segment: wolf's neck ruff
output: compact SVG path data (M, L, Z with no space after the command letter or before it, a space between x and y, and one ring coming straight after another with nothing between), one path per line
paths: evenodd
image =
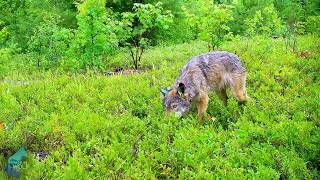
M183 83L185 87L186 93L188 93L188 100L190 100L194 98L198 93L194 87L197 85L193 82L194 80L193 75L193 71L188 68L187 68L185 72L182 72L180 76L176 82L174 87L177 88L181 82L182 83Z

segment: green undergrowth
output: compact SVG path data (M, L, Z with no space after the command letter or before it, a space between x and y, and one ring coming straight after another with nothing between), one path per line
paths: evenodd
M59 72L40 72L34 71L26 73L14 70L2 79L0 85L0 120L7 124L8 130L0 130L0 169L4 169L8 157L22 146L26 148L29 154L27 160L21 166L22 179L85 179L128 178L211 178L240 179L254 178L261 179L318 179L320 168L320 90L320 39L314 36L306 36L298 38L298 52L292 52L285 47L285 40L256 37L251 39L239 38L224 44L220 49L236 52L243 61L247 70L247 90L251 100L244 106L239 106L233 97L226 107L214 94L210 94L209 114L216 117L215 121L198 121L194 112L184 119L165 118L158 90L159 87L170 86L178 75L178 70L193 56L207 51L206 43L200 41L168 47L158 47L147 51L143 58L143 66L153 66L153 70L130 75L106 76L102 73L89 72L85 74L75 74ZM121 67L120 61L127 58L127 54L120 54L113 59L112 63ZM34 156L38 152L48 152L49 156L41 161ZM299 51L308 50L307 57L301 57ZM1 170L0 179L8 178Z

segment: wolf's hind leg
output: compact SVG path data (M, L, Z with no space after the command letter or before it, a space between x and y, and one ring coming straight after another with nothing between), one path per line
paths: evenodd
M239 103L243 103L247 101L247 98L245 86L246 82L246 78L245 74L235 74L232 76L232 80L230 84L231 89L233 96L237 99Z
M208 107L209 98L208 95L204 95L202 96L201 96L198 103L197 102L198 116L200 119L203 119L206 114L206 111Z
M226 106L227 104L228 96L227 95L226 88L221 88L223 89L216 90L216 93L224 103Z

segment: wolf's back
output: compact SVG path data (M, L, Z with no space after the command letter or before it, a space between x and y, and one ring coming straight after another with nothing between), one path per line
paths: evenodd
M205 72L206 72L212 67L218 65L222 66L226 72L235 73L244 73L245 69L242 62L237 55L228 52L222 51L214 51L216 52L211 52L202 54L198 56L193 57L181 70L180 73L183 73L184 71L188 71L188 69L191 69L195 67L199 68Z

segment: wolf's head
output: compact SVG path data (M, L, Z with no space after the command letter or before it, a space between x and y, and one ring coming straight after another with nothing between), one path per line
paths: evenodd
M189 97L189 95L185 90L185 86L183 83L179 83L179 87L178 88L166 89L162 89L160 90L162 99L167 114L170 115L173 113L174 113L176 117L181 117L187 114L189 111L191 107L191 101Z

